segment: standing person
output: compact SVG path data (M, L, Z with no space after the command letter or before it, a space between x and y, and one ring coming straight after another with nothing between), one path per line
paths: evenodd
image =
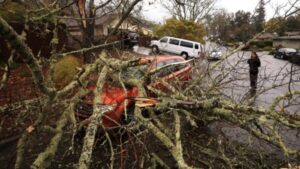
M247 62L249 65L250 82L251 89L254 89L254 91L257 87L257 82L258 74L259 70L258 69L261 65L260 59L258 57L257 53L253 51L251 54L251 58L250 59L249 58Z

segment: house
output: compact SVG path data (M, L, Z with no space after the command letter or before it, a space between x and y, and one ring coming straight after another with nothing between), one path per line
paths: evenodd
M298 36L299 35L300 37L300 31L295 31L291 32L285 32L284 35L287 36Z
M264 33L257 37L257 40L262 41L271 41L275 38L278 37L277 33L271 33L265 32L267 33Z
M277 47L280 46L289 48L300 49L300 35L296 35L298 36L285 36L277 37L273 39L273 47Z
M117 14L108 14L103 16L95 19L95 39L108 35L110 31L112 31L116 26L122 17ZM153 31L151 29L151 25L147 23L147 21L137 19L137 18L130 16L120 25L119 30L122 31L127 31L140 32L144 34L145 35L151 36L153 35ZM72 36L81 36L81 30L78 21L74 19L69 18L65 20L68 30Z

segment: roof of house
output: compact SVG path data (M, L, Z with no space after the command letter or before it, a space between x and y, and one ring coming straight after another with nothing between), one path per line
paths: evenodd
M119 17L119 15L114 13L110 14L108 14L100 16L100 17L98 16L95 21L95 25L98 26L104 25L113 20ZM146 28L150 28L151 26L151 24L147 21L136 18L137 17L130 17L128 18L131 23L132 21L132 23ZM73 18L63 18L66 24L69 29L71 28L72 29L79 27L79 19Z
M295 36L300 35L300 31L291 31L289 32L285 32L284 34L288 36Z
M272 33L264 33L260 35L257 39L272 39L277 37L279 35Z
M117 17L117 14L106 14L108 15L104 15L99 17L99 16L95 18L95 25L102 25L106 23L110 20L112 20L112 19ZM74 17L75 18L67 17L69 18L64 18L63 17L64 21L69 28L75 27L79 27L79 21L82 19L78 18ZM87 21L89 20L88 18Z
M274 38L274 40L300 40L300 35L296 36L282 36Z

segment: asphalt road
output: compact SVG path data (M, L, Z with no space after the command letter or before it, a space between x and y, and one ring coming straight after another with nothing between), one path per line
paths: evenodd
M257 97L255 102L255 106L259 106L268 107L276 97L283 95L290 91L295 90L300 90L300 66L292 64L286 60L282 60L274 58L273 56L268 54L268 52L258 52L258 55L261 61L261 66L259 70L258 83L258 88L255 94ZM250 58L250 52L238 52L227 59L217 70L217 72L223 71L223 73L229 70L231 71L230 75L227 80L234 80L226 86L225 93L233 98L237 101L242 102L249 98L250 92L249 67L246 60ZM295 114L300 114L300 99L299 97L291 101L294 105L288 108L289 113Z
M291 90L300 90L300 65L294 65L287 61L274 58L273 56L268 54L268 52L259 52L258 55L261 61L261 65L258 80L258 88L256 92L257 96L253 106L260 107L269 107L275 98L285 94ZM246 60L250 58L250 52L238 52L227 59L215 71L215 75L219 74L223 71L232 71L227 79L233 81L225 86L224 93L238 102L245 103L248 99L252 97L250 94L249 66ZM265 150L268 152L274 153L282 158L283 156L281 152L269 145L252 137L245 131L241 128L222 123L217 123L210 126L211 129L216 131L221 130L226 136L228 138L233 141L237 141L259 150ZM285 143L291 148L295 150L300 150L300 136L298 131L289 129L285 127L280 127L279 132ZM277 106L277 110L283 109L289 113L294 114L300 114L300 98L299 96L289 101L284 101ZM290 104L293 106L285 107L285 105ZM213 65L216 63L210 63ZM291 74L291 69L292 71L292 77Z
M258 88L255 94L256 99L255 102L255 106L259 106L268 107L276 97L280 96L292 90L300 90L300 65L293 65L289 62L285 60L275 59L272 55L268 55L268 52L258 52L258 55L261 61L261 65L259 73L258 82ZM226 80L231 82L224 86L224 93L238 102L245 102L254 93L250 93L249 67L246 60L250 58L251 52L238 52L227 58L214 72L216 76L226 72L230 70L230 73ZM300 97L293 102L295 105L288 108L288 112L300 114ZM138 53L144 55L151 55L151 49L143 47L137 47L133 50ZM218 47L223 53L224 56L228 52L225 47ZM206 48L210 48L216 45L209 43ZM211 66L217 62L209 62ZM290 74L292 68L293 72L293 75Z
M229 57L213 71L213 76L217 76L229 71L229 75L224 80L230 82L225 84L223 90L224 94L236 101L244 104L252 98L256 98L252 106L259 107L269 107L276 97L283 95L292 90L300 90L300 65L292 65L289 61L277 59L265 52L258 52L258 55L261 61L261 66L259 72L258 83L258 87L255 93L250 93L249 66L246 60L250 58L251 52L238 52ZM276 154L279 158L283 158L282 152L262 141L260 141L251 136L243 129L223 123L216 123L209 126L211 130L217 132L221 131L230 140L246 144L258 150L261 150ZM286 144L293 149L300 150L300 136L298 136L298 131L289 129L282 126L279 131ZM300 114L300 98L299 96L294 99L280 103L280 105L276 108L279 110L283 108L289 113L294 114ZM144 55L148 55L152 52L150 48L136 48L136 52ZM225 56L229 51L225 48L220 48ZM217 63L216 61L206 62L211 66ZM287 107L283 106L288 103L293 106ZM291 71L293 72L291 76Z

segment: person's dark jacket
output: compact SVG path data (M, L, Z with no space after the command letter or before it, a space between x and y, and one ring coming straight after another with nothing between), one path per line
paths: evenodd
M249 64L250 70L250 74L258 74L258 69L261 65L260 59L258 58L254 59L248 59L247 63Z

